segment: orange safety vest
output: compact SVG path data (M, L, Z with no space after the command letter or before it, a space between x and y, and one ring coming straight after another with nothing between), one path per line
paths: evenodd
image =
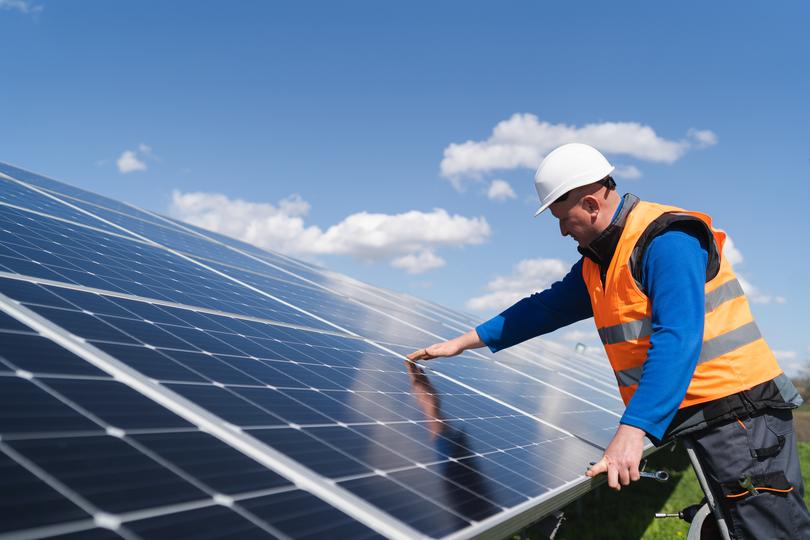
M590 296L596 325L619 385L620 392L625 404L629 402L639 383L649 348L652 329L650 300L637 283L631 273L630 260L634 248L647 227L665 213L675 213L698 218L711 230L720 261L718 273L705 283L705 313L703 344L696 368L680 408L715 400L747 389L776 377L783 372L756 325L747 300L730 264L721 254L726 234L712 227L712 219L707 215L674 207L640 201L629 213L602 285L599 265L586 257L583 262L583 277Z

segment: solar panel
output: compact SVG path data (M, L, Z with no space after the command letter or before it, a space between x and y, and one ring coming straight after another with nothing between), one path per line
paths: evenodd
M609 370L591 358L571 354L550 344L528 343L496 356L476 351L414 369L402 355L435 340L450 337L476 323L469 316L398 293L375 288L339 274L102 197L11 166L0 164L0 519L0 538L311 538L318 537L365 538L498 538L560 507L595 485L583 476L587 463L599 457L610 439L623 409Z

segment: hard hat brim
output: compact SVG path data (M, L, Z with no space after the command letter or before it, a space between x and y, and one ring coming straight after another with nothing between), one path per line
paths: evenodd
M538 216L548 208L553 202L553 201L543 205L534 213L534 217Z

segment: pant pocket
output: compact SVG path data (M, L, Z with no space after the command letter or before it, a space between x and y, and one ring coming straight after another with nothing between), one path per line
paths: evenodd
M758 489L758 494L743 496L737 500L727 499L724 508L730 515L730 520L736 539L779 539L792 540L801 538L795 518L791 493L763 489Z

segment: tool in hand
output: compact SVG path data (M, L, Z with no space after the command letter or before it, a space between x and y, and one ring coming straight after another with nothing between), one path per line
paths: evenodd
M663 470L653 471L643 471L646 466L646 459L640 463L639 470L640 477L654 479L660 482L665 482L669 480L669 473ZM590 462L591 467L596 464L596 462Z

